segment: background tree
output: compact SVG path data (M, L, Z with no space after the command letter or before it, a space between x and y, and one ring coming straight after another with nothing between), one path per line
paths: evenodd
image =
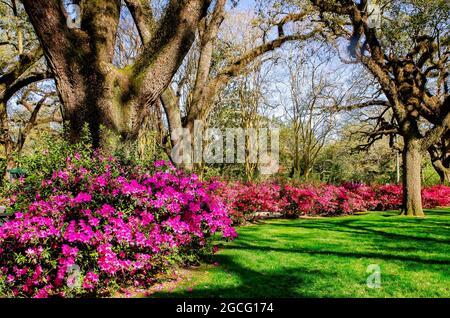
M14 157L20 155L26 143L34 130L44 128L44 130L48 130L52 128L51 125L54 124L61 126L62 122L62 118L60 110L60 103L52 84L44 85L35 83L26 87L17 95L17 99L13 108L9 117L9 135L5 142L5 146L12 158L13 162L8 164L8 168L15 167ZM53 129L58 130L56 125Z
M13 141L13 135L10 130L11 120L10 116L12 112L7 110L15 103L14 99L17 99L17 94L24 90L31 91L29 85L49 78L51 75L43 62L43 53L35 37L31 26L27 21L26 14L18 1L13 0L0 2L0 11L2 18L0 21L0 131L0 143L2 144L6 161L6 171L16 166L15 165L13 153L17 150L18 143ZM35 124L32 124L33 116L31 116L29 121L25 125L29 128L25 129L28 133Z
M330 56L325 46L312 42L307 42L293 48L296 51L289 51L284 61L284 66L288 71L289 82L288 87L290 99L283 102L288 122L292 130L292 139L290 143L292 151L292 165L291 176L300 177L305 179L309 178L320 151L328 141L336 125L333 111L344 99L346 91L342 86L338 86L336 79L342 75L342 70L333 68L330 63Z
M450 103L448 91L448 57L449 53L448 16L449 4L445 1L378 1L383 9L383 25L379 31L369 24L370 13L367 8L368 1L353 2L349 0L335 1L319 1L311 0L312 4L319 10L319 18L332 34L331 40L345 39L349 41L350 55L362 63L378 81L396 120L393 126L384 125L376 134L391 134L396 131L404 138L403 158L404 214L409 215L424 216L421 201L421 184L420 167L424 152L437 143L445 136L450 126ZM420 125L422 118L430 124L424 127Z
M291 30L287 25L308 20L309 12L282 15L276 20L271 19L267 21L267 29L275 32L260 32L259 25L260 20L254 19L254 25L258 25L258 29L249 25L246 29L254 34L259 30L258 36L253 36L253 43L244 43L240 42L242 31L242 24L248 24L248 16L240 15L229 16L225 32L220 28L226 17L225 5L227 1L217 1L213 11L200 22L196 67L193 68L195 81L189 85L189 91L185 92L185 96L180 102L180 96L169 90L162 96L162 100L169 124L171 135L172 144L176 145L181 139L180 135L175 136L174 132L186 127L193 136L194 122L199 121L205 123L220 90L225 88L232 79L246 72L255 60L267 53L281 47L284 43L309 39L317 35L320 29L302 28ZM182 106L183 102L188 103ZM288 34L288 30L293 31Z

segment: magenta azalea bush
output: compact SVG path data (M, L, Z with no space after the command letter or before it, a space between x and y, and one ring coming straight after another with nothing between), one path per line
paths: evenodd
M208 249L210 236L220 231L224 237L231 239L236 236L224 202L215 194L217 183L201 183L195 175L186 175L163 162L157 162L155 172L149 173L138 167L132 168L122 166L117 159L97 153L90 158L77 154L67 159L65 166L37 184L37 180L21 180L16 188L16 192L9 198L10 208L15 214L0 226L0 289L3 295L19 297L40 297L59 296L63 297L105 295L126 286L148 286L154 283L157 275L176 263Z

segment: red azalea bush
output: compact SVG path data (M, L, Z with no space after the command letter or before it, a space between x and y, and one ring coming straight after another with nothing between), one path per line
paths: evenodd
M287 217L297 217L300 213L305 214L309 213L312 214L315 206L318 195L318 190L314 187L310 186L298 187L286 185L283 190L283 196L286 200L287 203L284 209L284 215Z
M229 207L231 217L235 224L240 224L246 221L251 221L255 220L255 212L282 212L286 204L284 199L281 194L281 186L275 183L249 183L233 182L228 184L223 182L219 188L218 186L218 193Z
M285 215L288 217L295 217L301 214L308 215L320 215L331 216L335 215L348 214L359 211L364 211L375 205L373 198L374 191L366 185L349 183L341 186L327 185L298 187L286 186L283 194L289 204L285 207Z
M341 205L345 200L345 191L337 186L329 185L324 185L317 190L319 190L318 195L316 199L315 204L313 211L313 214L330 216L333 215L338 215L344 213L343 208Z
M341 185L349 195L349 205L351 208L351 212L357 212L361 211L372 210L376 208L378 204L378 199L376 198L376 194L373 188L365 184L361 183L348 182Z
M222 231L224 238L232 238L236 236L224 204L215 193L217 184L202 184L195 175L186 175L163 162L155 162L156 171L150 174L137 167L133 169L122 166L114 157L105 157L98 153L93 156L84 158L78 154L68 158L64 167L37 185L35 180L21 180L16 193L10 197L11 208L16 213L0 226L0 289L5 296L28 297L107 295L118 288L128 286L148 286L155 282L156 275L166 270L171 264L205 250L212 234Z
M375 209L383 211L388 210L399 209L402 204L402 186L400 185L386 184L388 185L383 185L374 187L375 194L375 198L377 203Z
M282 212L285 217L291 218L303 215L311 215L332 216L349 214L366 211L381 211L401 208L402 201L402 185L385 185L372 187L359 183L346 183L339 186L322 184L323 185L287 185L281 186L276 183L244 183L234 182L228 184L222 183L219 194L229 206L234 223L239 224L254 219L254 212ZM429 208L440 206L450 206L450 187L442 186L436 186L423 189L423 201L424 207Z
M432 187L426 188L422 190L422 196L423 204L425 208L444 207L450 206L450 187L441 185L437 185Z

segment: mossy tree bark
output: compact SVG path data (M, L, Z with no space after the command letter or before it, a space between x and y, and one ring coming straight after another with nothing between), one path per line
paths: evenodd
M82 125L89 124L94 146L98 146L100 141L100 124L121 134L124 138L131 139L136 138L148 107L154 105L168 85L193 43L198 22L205 15L210 2L209 0L197 0L169 1L166 11L158 23L154 21L151 9L148 1L124 1L130 10L142 37L143 47L135 62L124 69L118 69L113 64L117 30L120 18L121 0L99 0L93 1L83 0L75 2L81 7L81 29L70 29L67 24L67 15L60 0L24 0L23 4L38 37L49 65L54 74L59 94L64 107L64 119L69 122L71 142L79 141Z

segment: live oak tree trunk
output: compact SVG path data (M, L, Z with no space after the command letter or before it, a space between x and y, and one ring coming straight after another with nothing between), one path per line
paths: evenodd
M54 75L59 94L64 107L64 117L69 123L71 141L75 143L79 140L83 126L88 123L95 148L100 144L100 125L119 133L126 140L136 140L148 109L156 104L178 69L194 40L198 23L206 14L210 1L206 0L170 0L164 13L158 24L154 21L148 1L125 1L134 19L143 43L143 48L133 64L123 69L118 69L113 63L117 33L122 1L116 0L77 1L81 8L81 29L69 29L67 25L67 17L60 2L55 0L23 0L23 4L43 48L45 56Z
M403 151L403 214L409 216L424 216L421 198L421 174L422 154L419 140L412 138L405 138L405 145Z

